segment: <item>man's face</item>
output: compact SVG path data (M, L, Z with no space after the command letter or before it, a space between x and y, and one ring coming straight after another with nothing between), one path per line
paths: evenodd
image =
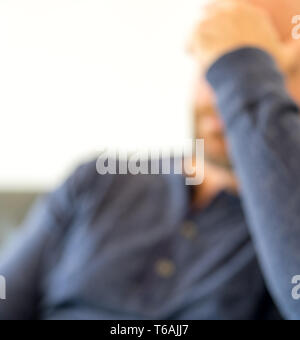
M197 85L195 109L195 134L196 138L203 138L205 141L205 151L207 160L221 166L230 167L230 162L223 124L218 114L213 93L206 81L202 79ZM296 44L299 48L299 60L293 69L286 76L287 86L290 93L294 100L300 105L300 41L292 41L292 17L300 14L300 0L246 0L266 10L270 15L274 24L278 31L283 42Z

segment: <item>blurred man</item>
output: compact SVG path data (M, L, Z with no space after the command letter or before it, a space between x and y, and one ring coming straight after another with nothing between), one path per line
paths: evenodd
M111 175L99 176L96 171L96 161L83 165L56 191L37 207L28 220L24 235L0 263L0 274L6 278L7 300L0 303L0 319L267 319L300 317L300 307L291 297L290 274L296 275L299 238L297 226L300 196L297 192L298 154L300 145L298 108L286 93L282 78L271 56L262 50L272 53L287 76L294 95L300 83L297 60L294 56L294 48L286 48L282 55L277 48L286 46L293 12L300 9L297 1L287 1L282 22L277 14L283 12L282 1L272 1L273 8L269 8L269 1L257 0L255 5L268 10L273 22L257 8L241 7L230 3L229 7L211 6L197 28L191 47L203 72L209 69L208 78L214 90L223 120L219 119L214 108L214 96L203 80L201 84L196 109L196 135L206 139L206 176L203 185L192 189L186 186L183 176L173 175L151 176L115 176ZM232 15L236 19L243 13L243 20L232 21ZM225 143L223 124L229 139ZM274 300L270 299L265 279ZM276 37L274 25L282 36ZM219 36L223 26L225 39ZM213 20L219 23L213 31ZM208 28L209 41L204 41ZM264 46L264 38L271 43ZM233 155L230 161L227 149ZM240 186L242 201L239 197Z

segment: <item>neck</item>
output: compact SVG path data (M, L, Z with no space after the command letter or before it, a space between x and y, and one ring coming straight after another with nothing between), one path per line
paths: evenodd
M197 208L203 208L211 203L211 202L220 192L224 190L236 195L238 194L239 190L238 182L235 175L231 169L222 167L215 165L208 161L205 161L205 178L203 183L195 188L193 198L193 205Z

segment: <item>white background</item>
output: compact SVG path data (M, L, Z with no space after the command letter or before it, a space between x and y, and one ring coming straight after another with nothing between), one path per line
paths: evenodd
M190 100L195 72L193 61L185 54L185 44L202 0L0 0L0 156L0 189L49 189L58 183L79 162L98 152L104 147L120 145L131 150L136 148L169 147L188 136L190 131Z

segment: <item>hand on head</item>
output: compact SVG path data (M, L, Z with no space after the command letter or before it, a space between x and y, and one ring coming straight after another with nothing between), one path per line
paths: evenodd
M262 7L255 6L248 1L234 0L214 0L203 8L203 15L196 26L191 38L189 45L189 50L193 54L203 73L207 71L212 64L223 55L229 52L246 46L260 48L268 52L274 57L282 71L287 73L294 68L299 59L299 44L294 42L286 42L282 41L280 34L274 25L268 12Z

